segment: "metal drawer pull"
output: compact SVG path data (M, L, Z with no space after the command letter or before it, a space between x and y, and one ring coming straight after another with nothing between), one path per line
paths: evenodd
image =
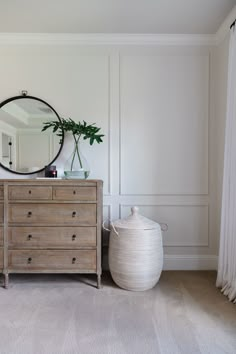
M31 240L32 239L32 235L30 233L28 236L28 240Z
M31 194L31 190L30 189L28 193Z
M32 260L32 258L30 256L28 259L28 264L31 264Z
M76 212L74 210L72 213L72 217L75 217L76 216Z
M27 216L30 217L32 216L32 212L30 211L29 211Z
M76 258L74 256L72 259L72 264L75 264Z
M76 234L72 235L72 240L73 242L76 238L76 235L74 235Z

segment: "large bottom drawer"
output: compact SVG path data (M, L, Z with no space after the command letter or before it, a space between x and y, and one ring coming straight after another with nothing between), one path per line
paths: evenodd
M51 250L53 251L45 250L9 250L8 262L9 270L14 270L35 271L42 270L61 271L63 274L63 270L70 270L75 272L78 271L83 270L84 272L89 271L96 271L96 250L79 250L71 251Z
M4 249L0 248L0 271L1 269L2 267L3 269L3 250Z

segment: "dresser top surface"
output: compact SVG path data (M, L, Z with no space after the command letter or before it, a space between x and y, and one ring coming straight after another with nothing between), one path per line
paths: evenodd
M10 185L11 184L25 184L30 185L28 184L35 185L43 184L62 185L68 185L87 186L95 186L98 184L103 184L103 181L101 180L88 179L84 180L78 179L70 179L72 180L66 179L46 178L38 178L34 179L0 179L0 185L6 183Z

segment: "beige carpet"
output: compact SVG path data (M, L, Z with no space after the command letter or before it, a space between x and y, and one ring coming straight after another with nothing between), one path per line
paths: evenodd
M225 353L236 354L236 306L229 302L214 286L216 274L212 272L163 272L160 281L154 289L144 292L135 293L120 289L113 284L108 274L103 277L103 287L100 291L95 288L95 276L65 275L11 275L9 290L0 288L0 354L141 354L221 354Z

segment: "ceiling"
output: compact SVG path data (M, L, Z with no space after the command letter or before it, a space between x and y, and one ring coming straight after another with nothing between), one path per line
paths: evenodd
M0 32L17 33L120 33L143 34L149 33L156 34L214 34L228 14L236 4L236 0L0 0Z

